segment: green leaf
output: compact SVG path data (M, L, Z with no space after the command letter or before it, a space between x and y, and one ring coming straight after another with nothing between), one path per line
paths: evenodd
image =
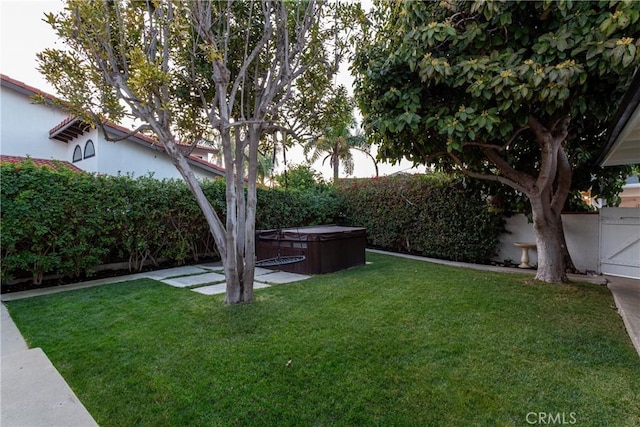
M500 15L500 24L501 26L505 26L512 23L512 18L511 13L504 13Z
M636 49L634 45L633 44L629 44L627 49L626 50L623 55L622 62L623 67L627 67L634 61L635 57Z
M611 65L615 66L621 62L623 56L626 51L626 47L624 46L616 46L611 53L611 58L612 62Z
M533 81L534 86L537 87L542 83L543 77L543 76L538 74L534 76L532 81Z
M562 37L558 39L556 43L556 48L561 52L567 49L568 46L566 38Z
M539 98L540 101L544 101L549 95L550 94L550 90L547 86L540 91Z
M597 55L601 54L604 47L597 45L590 47L589 49L586 56L586 59L589 60Z
M524 127L528 122L529 115L527 111L524 109L519 109L516 114L516 117L517 123L520 127Z

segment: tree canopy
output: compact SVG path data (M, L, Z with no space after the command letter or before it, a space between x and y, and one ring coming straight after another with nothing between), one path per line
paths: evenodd
M540 265L537 278L549 281L565 281L564 266L546 248L554 238L550 234L562 234L560 215L573 184L592 185L597 193L612 175L620 178L629 168L596 171L594 163L604 145L608 124L640 60L640 3L611 1L588 2L466 1L445 0L440 2L376 2L374 11L364 25L364 32L355 55L356 93L364 117L367 134L381 142L379 157L392 160L408 159L420 164L433 164L444 170L457 170L470 176L505 185L527 197L532 206ZM554 252L563 245L561 240L554 244Z
M321 187L326 185L321 174L309 166L307 165L292 165L284 171L274 177L274 180L281 188L290 189L288 188L306 190Z
M100 126L105 120L118 121L127 115L141 125L135 130L149 133L157 139L187 182L205 216L223 261L227 283L226 302L250 302L253 298L253 282L255 263L255 219L259 145L265 135L289 131L282 118L295 90L295 82L304 75L319 73L329 76L336 72L344 43L336 36L345 26L343 18L350 8L342 5L311 0L289 2L264 0L255 2L227 1L188 2L167 0L161 1L98 1L68 0L62 13L46 15L46 19L63 43L63 48L48 49L39 54L40 69L64 100L65 109ZM210 205L185 159L185 153L176 140L194 144L215 139L222 148L226 177L226 218L221 218Z

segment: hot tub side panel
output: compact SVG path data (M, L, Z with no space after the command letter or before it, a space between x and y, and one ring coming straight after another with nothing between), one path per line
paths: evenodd
M317 264L320 273L328 273L338 271L356 266L365 264L365 259L366 235L357 235L344 238L315 242L317 245L317 251L319 254Z

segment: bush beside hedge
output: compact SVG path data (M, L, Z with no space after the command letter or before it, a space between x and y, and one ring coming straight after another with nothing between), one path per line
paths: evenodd
M393 251L413 253L436 258L467 262L486 263L499 251L499 235L505 232L503 218L489 211L484 197L476 191L468 189L463 178L440 174L388 177L376 179L360 179L343 181L338 191L345 208L346 224L367 227L368 245Z

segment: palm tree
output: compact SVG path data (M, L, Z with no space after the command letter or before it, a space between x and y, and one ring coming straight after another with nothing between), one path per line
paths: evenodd
M339 170L341 162L347 175L353 174L354 164L352 150L356 150L366 154L371 158L374 164L377 177L378 173L377 161L370 152L370 146L361 132L356 131L356 121L353 115L354 101L347 94L345 86L339 86L329 103L325 115L326 126L321 136L310 141L304 146L304 155L311 164L323 157L322 165L329 160L333 170L333 182L336 183L339 177Z

